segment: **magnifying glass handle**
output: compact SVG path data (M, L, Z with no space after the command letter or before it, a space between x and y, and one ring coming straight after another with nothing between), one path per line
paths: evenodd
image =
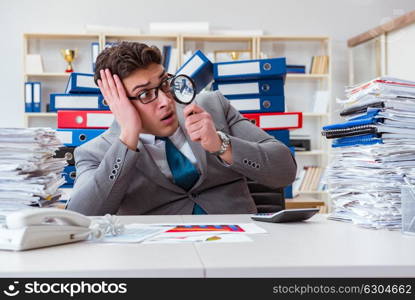
M196 114L193 110L190 114L189 112L189 116L195 114ZM192 101L196 104L197 104L196 99L195 99Z

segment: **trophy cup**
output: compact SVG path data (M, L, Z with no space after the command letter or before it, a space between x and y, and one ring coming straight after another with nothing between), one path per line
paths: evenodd
M78 49L73 50L71 49L61 49L61 53L63 57L68 64L66 69L65 71L66 73L70 73L74 71L72 65L72 63L75 59L77 57Z

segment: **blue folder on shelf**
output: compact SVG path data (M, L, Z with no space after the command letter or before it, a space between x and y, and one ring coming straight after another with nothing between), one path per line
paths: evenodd
M96 93L94 94L101 93L99 89L96 85L94 81L94 76L93 74L85 73L79 73L75 72L70 75L65 91L65 93Z
M26 113L31 112L33 112L33 103L32 105L33 99L33 87L31 82L25 82L25 111Z
M61 174L65 178L66 182L62 187L72 187L76 178L76 170L75 166L66 166Z
M57 138L66 146L79 146L97 137L102 134L105 130L106 129L57 129Z
M50 111L54 112L60 110L109 110L109 107L104 100L102 94L67 94L51 93L50 96Z
M163 47L162 53L163 57L163 66L165 70L168 70L169 65L170 61L172 46L168 45L166 45L164 46Z
M266 134L267 133L272 136L276 139L284 144L288 147L291 147L289 134L289 130L266 130ZM293 146L292 148L294 148Z
M91 45L91 54L92 68L92 72L95 72L96 60L99 54L99 43L97 42L92 42Z
M305 65L287 65L286 68L287 73L305 73Z
M281 79L275 79L273 80L261 80L243 81L221 82L214 82L212 86L214 90L219 90L226 98L231 99L240 98L244 96L284 96L284 81Z
M184 74L192 78L196 85L196 92L198 93L206 87L213 79L213 65L209 59L199 50L197 50L181 67L177 70L176 75Z
M282 58L273 58L265 59L249 60L226 62L215 63L213 67L214 77L215 81L225 81L244 80L248 80L270 78L280 78L285 79L286 71L286 60L283 56Z
M261 96L259 97L244 97L228 99L233 107L242 113L252 113L273 112L285 112L285 105L284 96Z
M41 112L42 101L41 98L41 82L32 82L31 81L33 90L32 99L32 111L35 112Z

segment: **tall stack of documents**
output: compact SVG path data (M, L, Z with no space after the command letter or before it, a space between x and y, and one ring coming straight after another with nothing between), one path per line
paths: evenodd
M58 135L59 139L63 142L64 146L56 153L56 157L61 158L66 158L68 165L64 169L63 174L66 180L64 187L71 188L76 177L75 163L73 154L76 147L100 135L107 128L111 125L113 118L108 106L93 79L95 75L86 73L75 73L70 74L65 93L54 93L50 94L50 111L57 111Z
M259 127L289 147L294 154L294 148L290 146L289 137L289 129L302 128L302 114L299 112L285 112L285 105L284 86L287 70L285 58L268 58L270 59L246 60L216 63L213 65L214 77L213 89L220 91L243 116L250 120ZM285 196L288 198L293 198L291 186L285 189Z
M350 221L363 227L396 229L401 227L401 201L400 188L403 182L403 175L407 175L410 180L415 181L415 82L408 81L387 77L381 77L364 84L346 89L347 99L340 102L345 106L340 115L346 118L346 122L323 127L323 135L329 139L334 139L332 144L333 150L332 161L328 169L327 178L330 196L333 201L333 211L331 218L339 220Z
M34 206L46 206L59 198L60 194L58 189L65 181L60 174L66 165L66 160L61 158L53 158L55 151L59 149L62 145L56 136L56 131L46 128L0 128L0 211L11 211L25 208L29 205Z

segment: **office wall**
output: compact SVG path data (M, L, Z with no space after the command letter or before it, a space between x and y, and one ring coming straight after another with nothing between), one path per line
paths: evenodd
M378 25L395 17L399 14L415 9L414 0L284 0L257 0L253 1L221 0L198 1L190 0L160 1L124 0L111 1L107 0L74 0L68 1L46 0L0 0L0 105L0 127L23 126L23 103L21 47L22 32L83 32L85 24L96 24L114 26L139 27L144 32L148 32L148 24L153 21L208 21L214 29L264 29L267 34L280 35L326 35L332 37L333 47L333 97L343 97L343 89L348 77L346 39Z
M387 34L386 53L386 73L390 76L411 80L415 80L415 61L414 57L415 49L415 22L413 24L403 28L391 32Z

